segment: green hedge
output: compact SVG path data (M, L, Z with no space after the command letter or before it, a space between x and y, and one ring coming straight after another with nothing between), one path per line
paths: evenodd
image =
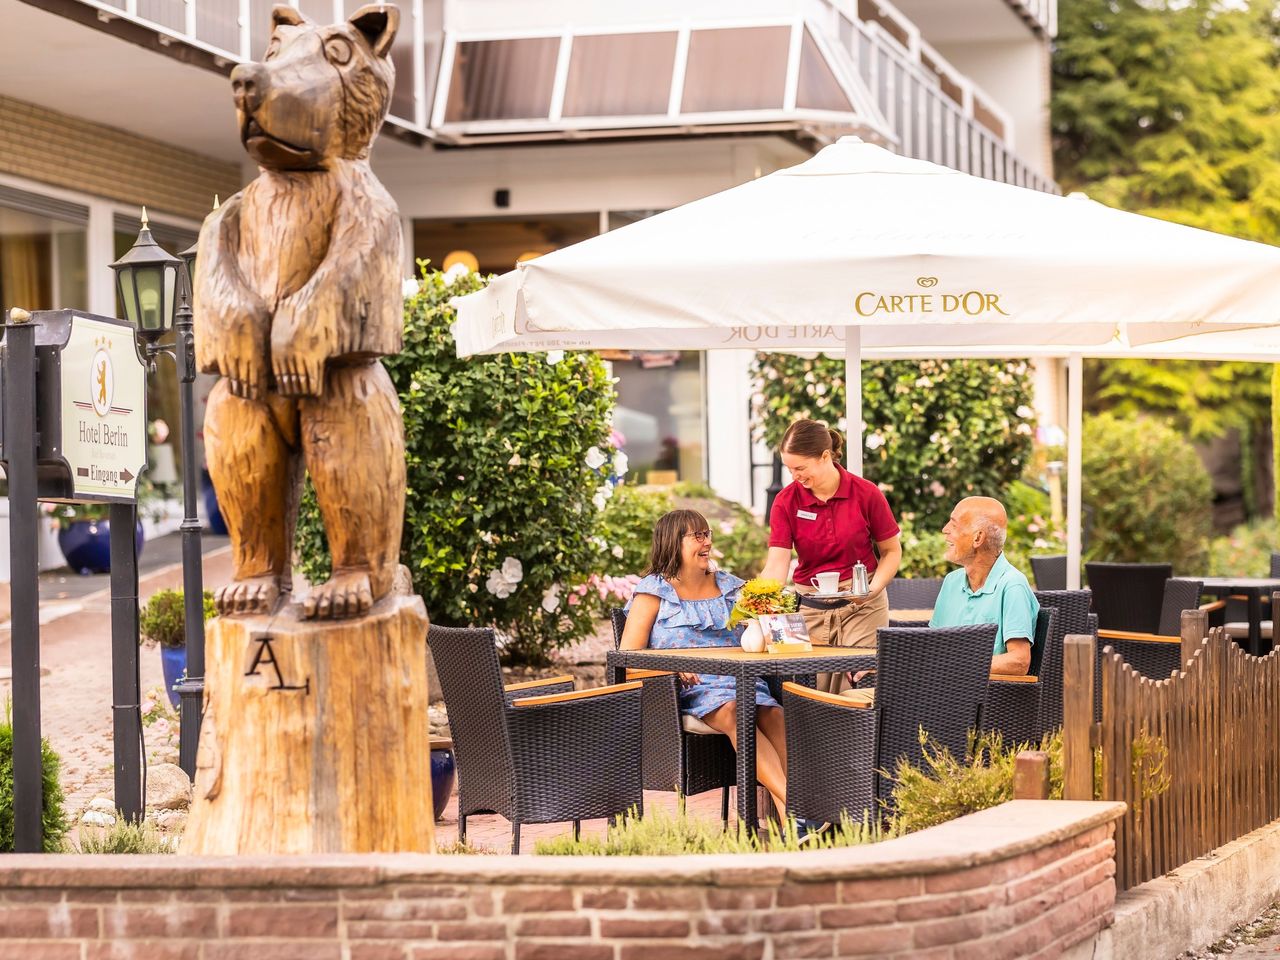
M42 774L42 851L48 853L60 852L68 828L64 807L63 792L59 781L60 759L45 739L41 742ZM14 852L14 799L13 730L10 704L6 704L3 718L0 722L0 853Z

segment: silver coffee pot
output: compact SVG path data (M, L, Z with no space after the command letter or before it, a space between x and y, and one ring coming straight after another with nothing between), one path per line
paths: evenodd
M852 569L851 593L856 596L866 596L869 592L869 587L868 572L865 566L862 562L857 562Z

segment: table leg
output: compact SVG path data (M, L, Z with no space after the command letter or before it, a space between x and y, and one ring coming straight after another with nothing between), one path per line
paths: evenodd
M1247 591L1248 601L1249 643L1249 652L1255 656L1262 656L1261 619L1261 590L1251 589Z
M737 810L739 819L752 833L758 829L755 785L756 781L755 696L755 683L753 677L739 674L736 679L737 747L736 751L737 795Z

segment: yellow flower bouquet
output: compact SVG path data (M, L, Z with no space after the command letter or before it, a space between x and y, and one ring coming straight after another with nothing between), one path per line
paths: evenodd
M763 615L792 613L798 610L798 597L794 591L784 589L782 583L776 580L760 578L755 578L744 583L726 625L726 629L733 629L741 623Z

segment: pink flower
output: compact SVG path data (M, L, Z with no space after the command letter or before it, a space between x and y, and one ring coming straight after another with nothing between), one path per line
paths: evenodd
M580 604L581 600L581 595L576 592L568 595L567 601L570 606L576 606Z

